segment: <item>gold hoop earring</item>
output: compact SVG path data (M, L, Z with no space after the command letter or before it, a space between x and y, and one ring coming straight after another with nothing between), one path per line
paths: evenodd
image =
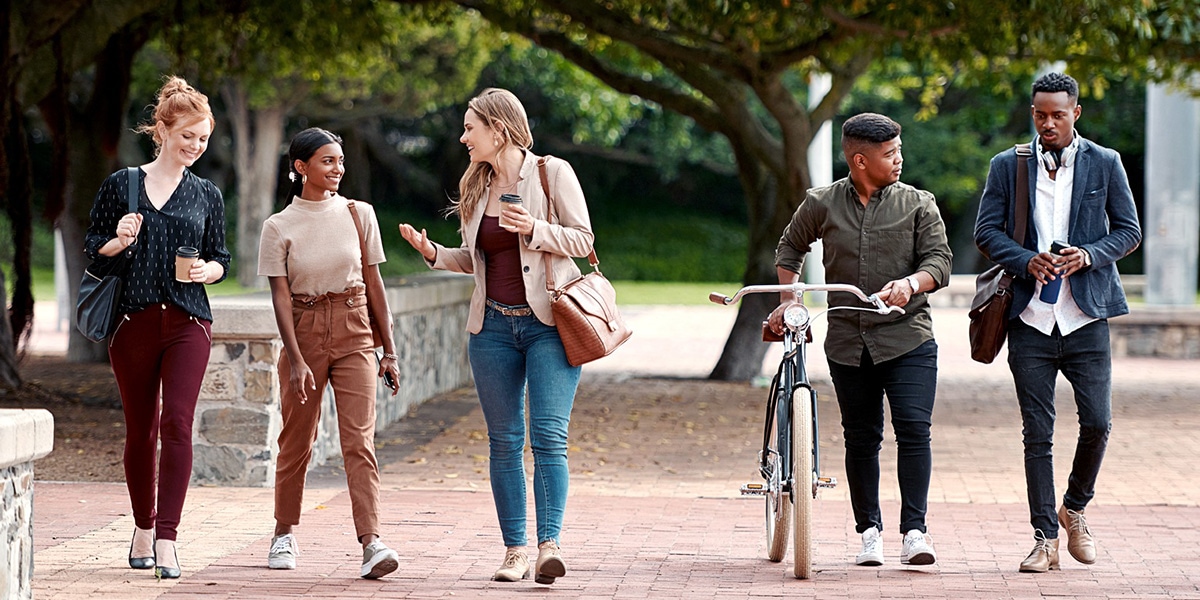
M307 180L307 178L306 174L301 174L301 181L302 185L306 184Z

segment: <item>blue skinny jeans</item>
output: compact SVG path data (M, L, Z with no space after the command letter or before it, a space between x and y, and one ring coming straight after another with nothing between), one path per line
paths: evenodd
M556 328L540 322L536 316L506 316L487 306L481 331L469 337L468 352L477 391L488 429L491 486L504 542L509 547L526 545L526 475L524 463L526 436L526 390L528 394L528 433L534 461L533 483L535 500L538 543L549 540L559 541L569 484L567 457L568 425L582 368L570 366Z

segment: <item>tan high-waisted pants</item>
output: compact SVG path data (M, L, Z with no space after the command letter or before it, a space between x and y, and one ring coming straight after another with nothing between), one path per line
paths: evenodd
M307 401L303 404L290 382L291 365L285 352L281 354L278 368L281 387L282 429L278 439L279 451L276 469L275 496L275 520L293 526L299 523L304 487L321 409L321 398L327 382L333 386L341 445L356 532L359 539L368 534L379 535L379 470L374 450L375 404L378 371L372 345L365 292L359 288L315 297L294 296L292 308L293 322L301 354L315 378L316 390L307 390Z

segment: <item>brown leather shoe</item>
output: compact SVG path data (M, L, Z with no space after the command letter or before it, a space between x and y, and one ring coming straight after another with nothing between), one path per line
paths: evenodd
M530 568L528 557L524 551L519 548L507 548L503 565L495 571L492 580L496 581L511 582L519 581L528 577Z
M1059 569L1059 539L1047 540L1039 529L1035 534L1035 547L1025 560L1020 564L1019 572L1042 573L1055 569Z
M1083 564L1094 564L1096 557L1096 546L1093 538L1088 528L1084 511L1074 511L1063 505L1058 512L1058 520L1068 536L1067 547L1071 556Z
M541 584L553 584L557 578L562 577L566 574L566 568L561 556L560 547L552 540L547 540L539 544L539 552L535 568L535 582Z

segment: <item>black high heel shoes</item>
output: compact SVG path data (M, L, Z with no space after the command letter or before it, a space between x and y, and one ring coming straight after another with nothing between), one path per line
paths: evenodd
M155 574L158 579L177 579L181 577L181 569L179 566L178 554L173 543L172 545L172 549L177 567L167 567L159 565L155 566Z
M128 558L129 566L134 569L151 569L155 567L156 562L154 556L142 557L137 557L133 556L134 541L136 540L137 530L135 527L134 537L131 541L130 549Z

